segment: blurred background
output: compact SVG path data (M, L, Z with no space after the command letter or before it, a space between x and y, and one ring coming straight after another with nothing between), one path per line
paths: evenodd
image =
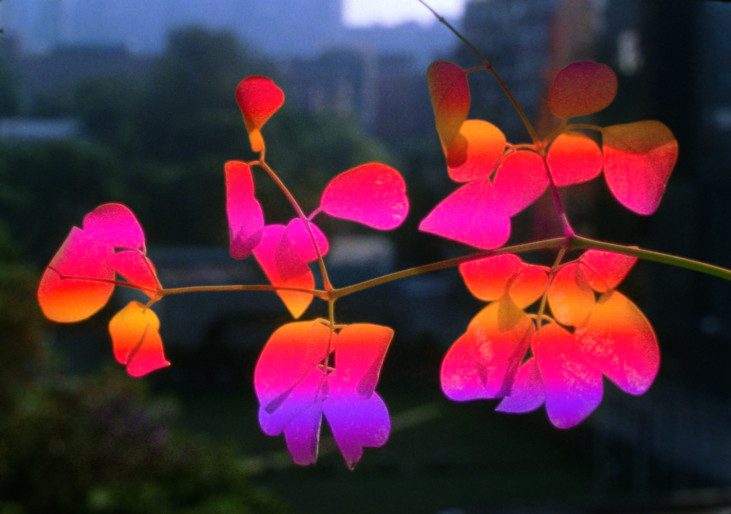
M386 448L368 451L354 472L348 471L326 436L317 467L301 469L291 463L280 438L268 438L258 430L251 374L259 348L287 315L273 294L195 295L170 298L156 306L171 367L136 382L113 362L105 323L132 296L122 291L92 320L67 327L43 322L35 300L36 281L71 226L101 202L120 201L132 207L145 227L151 256L166 287L214 283L259 283L264 279L253 263L228 258L222 168L225 160L251 158L233 92L238 81L249 74L267 74L285 89L288 104L267 126L268 158L309 210L316 206L322 186L336 173L371 159L386 162L405 174L413 207L408 222L394 233L372 233L346 223L321 222L333 245L328 261L336 285L344 285L405 267L465 253L467 249L417 233L418 221L451 190L435 130L424 72L430 60L448 59L471 67L475 58L415 0L0 0L0 391L0 513L71 512L423 512L448 514L502 512L731 512L731 286L721 280L641 262L621 287L645 312L657 331L664 359L656 383L644 397L628 397L606 383L603 405L581 426L566 432L551 428L543 411L515 417L493 412L494 402L450 403L442 397L437 379L441 356L479 310L452 269L374 289L338 303L338 320L386 323L397 330L379 388L392 413L394 429ZM572 221L583 234L675 253L731 267L731 150L731 3L714 1L556 0L433 0L433 4L492 60L530 116L545 130L551 125L543 104L553 74L569 61L590 58L611 64L620 78L617 101L590 121L599 125L657 117L670 126L680 143L680 158L659 211L647 220L618 207L601 181L567 190ZM527 140L519 120L490 77L472 75L473 114L501 126L513 143ZM515 219L513 242L557 234L549 198ZM256 184L270 221L292 216L280 194L261 179Z

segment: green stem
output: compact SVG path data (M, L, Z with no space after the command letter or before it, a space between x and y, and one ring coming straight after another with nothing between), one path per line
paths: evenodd
M557 248L566 244L567 240L563 236L534 242L508 246L493 250L488 250L426 264L402 270L344 287L333 290L332 297L339 298L353 294L367 289L402 279L435 271L451 268L468 261L499 254L508 253L513 253L517 254L546 249Z
M167 288L160 291L160 296L167 296L192 293L217 292L263 291L267 292L288 291L299 292L311 294L321 299L326 300L328 296L327 292L323 290L268 285L245 285L236 284L232 285L215 285L191 286L172 288Z
M640 259L669 265L702 273L726 280L731 281L731 269L730 269L696 260L665 253L651 250L644 249L634 246L629 246L592 239L576 235L571 240L571 248L576 249L591 248L611 251L628 255L636 256Z

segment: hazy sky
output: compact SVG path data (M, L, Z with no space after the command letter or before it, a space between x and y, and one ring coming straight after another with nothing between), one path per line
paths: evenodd
M376 23L388 25L397 24L406 21L415 21L423 23L428 23L434 20L433 15L416 0L344 0L343 4L344 10L344 21L349 25L367 25ZM430 5L443 15L449 17L458 16L462 11L466 0L427 0Z

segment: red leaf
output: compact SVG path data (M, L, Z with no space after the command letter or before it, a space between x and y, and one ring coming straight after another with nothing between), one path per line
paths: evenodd
M112 269L123 277L126 281L135 286L143 288L143 292L151 298L156 298L162 287L158 279L155 267L145 254L137 250L126 250L112 255L109 262Z
M583 253L578 262L582 265L582 270L590 286L596 291L602 293L615 288L621 283L637 261L637 257L606 251L593 249L589 249Z
M568 65L557 74L548 96L548 104L551 111L558 117L564 119L591 114L602 110L610 104L616 96L617 88L617 77L609 66L591 61L580 61Z
M243 116L246 128L249 135L252 151L261 152L265 145L260 130L269 119L284 103L284 93L270 78L261 76L250 76L241 81L238 85L236 91L236 99Z
M517 151L507 155L497 169L494 182L496 200L500 203L502 210L509 216L515 215L530 205L544 193L549 184L548 173L542 157L536 153L529 151Z

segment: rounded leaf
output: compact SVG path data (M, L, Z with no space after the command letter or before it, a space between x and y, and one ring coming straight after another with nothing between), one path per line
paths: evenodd
M536 362L535 358L530 358L523 363L519 368L509 394L505 396L495 410L499 412L512 413L526 413L535 410L541 406L545 400L545 396L543 388L543 383Z
M249 165L240 161L227 161L224 166L226 195L226 210L229 229L230 243L229 250L232 258L241 259L248 257L253 249L258 245L261 239L264 225L264 219L262 207L256 198L252 171Z
M481 120L466 120L461 125L458 132L446 148L446 157L449 177L456 182L467 182L478 179L484 179L489 177L505 151L506 139L504 134L494 124Z
M252 151L261 152L264 148L264 141L260 131L262 127L269 119L284 103L285 98L282 90L270 78L262 76L250 76L241 81L238 85L236 91L236 99L243 116L246 129L249 135Z
M615 288L621 283L637 261L637 257L602 250L590 249L583 253L579 259L583 273L591 287L596 291L602 293Z
M134 377L140 377L158 369L169 366L170 362L165 358L162 341L159 332L159 320L153 311L139 302L133 301L115 315L109 322L109 330L112 340L115 358L121 364L126 366L127 373Z
M604 174L608 187L619 203L637 214L650 215L658 208L678 156L678 144L671 131L661 122L652 119L638 122L610 126L603 129Z
M139 249L145 251L145 238L141 225L132 211L125 205L118 203L107 203L99 206L85 216L83 220L83 228L86 233L100 243L104 243L116 248L129 249Z
M78 228L74 226L44 272L40 282L37 294L40 306L45 316L52 321L69 323L83 320L91 316L106 305L113 291L115 274L108 261L114 252L113 247L100 241Z
M570 64L559 71L549 92L548 99L548 105L553 114L562 119L591 114L603 110L614 100L617 90L617 78L614 72L609 66L591 61L578 61Z
M339 174L330 181L323 192L320 204L322 211L331 216L360 223L379 230L390 230L399 226L406 218L409 208L405 181L398 171L382 163L373 162L361 165Z
M507 155L499 165L495 175L494 183L496 199L505 213L512 216L522 211L540 197L546 190L549 184L548 173L542 156L532 151L516 151Z
M622 390L630 394L637 395L644 394L653 382L658 371L660 362L660 354L656 336L650 323L635 304L619 292L611 291L600 297L588 321L583 327L577 328L575 337L586 354L590 355L594 365Z
M580 326L586 321L592 310L595 302L594 293L588 284L577 262L572 262L562 266L554 276L548 288L547 295L548 303L555 320L564 325L575 326Z
M554 182L556 186L560 187L587 182L597 177L601 172L603 165L603 159L601 150L594 140L583 134L575 132L567 132L560 135L554 140L549 149L546 158L547 164Z

